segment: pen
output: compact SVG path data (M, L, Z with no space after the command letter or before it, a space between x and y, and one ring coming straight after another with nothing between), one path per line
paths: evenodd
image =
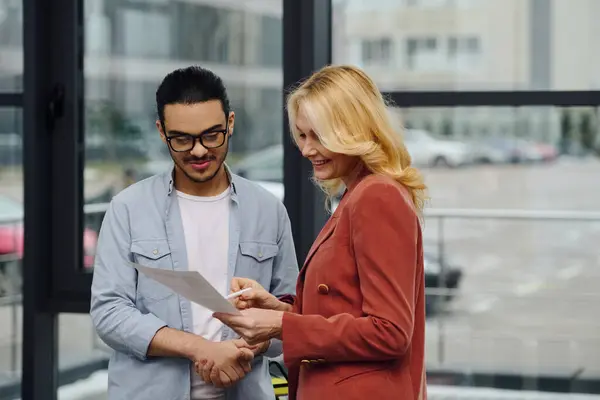
M226 296L226 299L229 299L237 297L246 292L252 289L253 288L249 287L244 289L243 289L239 291L232 293Z

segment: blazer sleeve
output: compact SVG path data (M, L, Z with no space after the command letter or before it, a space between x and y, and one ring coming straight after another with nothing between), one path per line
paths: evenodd
M410 344L413 332L417 266L418 217L398 187L392 183L379 182L355 190L362 190L349 205L351 222L351 241L354 251L363 301L362 306L363 316L358 318L349 314L339 314L328 318L318 315L301 315L284 313L282 327L285 364L293 364L305 359L318 359L329 362L376 361L398 358L406 352Z

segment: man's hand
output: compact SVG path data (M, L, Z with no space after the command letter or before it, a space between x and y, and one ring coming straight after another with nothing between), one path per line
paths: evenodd
M215 365L214 361L209 361L202 364L198 363L195 364L197 373L206 382L215 384L216 381L223 380L222 373ZM269 346L270 340L256 345L250 345L242 339L235 339L231 341L238 349L245 349L245 351L251 351L255 357L265 353ZM246 373L250 371L249 362Z
M256 281L248 278L244 278L234 277L231 282L230 289L232 293L248 288L253 289L244 293L237 297L230 300L235 307L241 310L252 308L258 308L282 311L288 311L289 305L280 301L273 295L266 290Z
M246 347L239 347L232 341L227 341L223 342L209 342L199 350L197 355L192 358L197 372L205 382L214 384L217 387L227 387L233 385L245 376L251 369L250 364L254 356L254 352Z

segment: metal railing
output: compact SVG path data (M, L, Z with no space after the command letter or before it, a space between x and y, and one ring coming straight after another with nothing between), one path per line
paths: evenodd
M449 239L446 232L449 221L458 220L474 222L493 221L498 224L508 222L517 223L521 222L550 223L574 223L580 224L600 223L600 212L523 210L497 209L428 209L425 214L426 228L435 227L437 236L432 242L439 259L440 270L437 287L426 287L426 296L436 298L469 294L464 288L451 288L445 287L445 280ZM577 333L577 337L572 334L549 332L539 328L543 330L537 333L534 348L538 341L554 342L558 341L565 342L570 349L578 348L579 344L598 340L598 336L591 332ZM446 330L447 314L442 312L437 315L434 323L437 327L436 337L437 347L436 359L438 364L443 366L445 362L445 356L448 345L448 334ZM498 341L505 339L526 342L527 340L507 333L495 327L487 330L476 328L479 335L488 339ZM600 299L600 295L593 293L570 292L568 297L572 300L576 299L591 304L597 304ZM535 297L539 300L548 301L556 301L556 295L552 293L541 294L537 293ZM485 289L486 294L496 294L508 296L504 289ZM479 288L470 294L484 291ZM574 376L581 374L575 370ZM492 237L486 240L496 240ZM576 243L575 247L582 246Z
M437 238L433 241L441 269L439 274L437 287L427 287L426 296L441 297L460 294L463 288L454 289L445 287L446 263L448 240L446 229L449 221L456 220L483 221L511 221L540 222L544 223L553 222L575 222L579 224L594 222L600 222L600 212L519 210L485 209L427 209L425 213L425 232L429 231L432 225L436 228ZM11 288L9 293L0 294L0 307L11 307L11 330L9 336L11 343L11 371L16 372L20 338L18 336L18 314L21 301L20 290L18 280L20 262L15 255L0 256L0 280L11 280L9 284L4 286ZM108 203L97 203L84 205L85 223L88 228L98 231L105 212L108 207ZM443 313L437 317L437 359L443 365L447 337L445 329L446 317ZM23 223L20 218L0 220L0 226ZM92 338L94 349L98 347L97 338ZM10 274L6 267L12 263ZM501 337L501 332L495 334ZM490 336L495 333L489 332Z
M7 363L0 364L0 387L3 380L9 380L20 377L21 330L22 282L22 262L20 253L15 252L7 254L0 254L0 354L7 354L6 358L0 356ZM23 222L23 213L18 213L11 217L0 217L0 229L8 229L9 234L4 237L12 238L14 241L10 247L16 250L22 247L22 243L17 242L25 237L20 232ZM99 230L105 212L109 203L89 204L84 207L85 221L85 226L90 229ZM106 350L106 348L99 340L95 334L90 339L90 349Z
M438 238L436 244L441 267L440 284L443 283L443 276L445 273L445 258L446 254L445 243L445 223L449 220L490 220L513 221L526 221L549 222L554 221L565 222L600 223L600 212L566 211L518 210L520 209L477 209L439 208L437 209L426 209L425 214L426 220L437 220L437 226ZM427 288L425 293L437 296L451 295L456 293L458 289L442 288Z

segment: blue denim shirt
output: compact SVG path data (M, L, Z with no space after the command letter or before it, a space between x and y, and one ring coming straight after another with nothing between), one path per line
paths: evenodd
M99 235L91 294L91 316L97 332L101 339L114 350L109 361L109 381L108 394L110 400L189 399L191 386L191 363L188 359L147 357L147 349L155 333L164 326L191 332L193 325L190 301L176 294L166 287L138 273L127 261L133 261L148 267L178 270L187 270L187 257L183 229L177 199L173 192L172 166L167 172L141 181L125 189L113 198L106 213ZM298 271L289 218L281 201L257 184L228 172L232 188L231 204L228 275L255 279L277 296L294 293ZM234 386L226 390L227 400L253 400L274 399L267 358L260 356L254 359L251 372ZM281 342L273 340L265 356L276 357L282 353ZM226 340L238 337L231 329L224 327L222 339Z

